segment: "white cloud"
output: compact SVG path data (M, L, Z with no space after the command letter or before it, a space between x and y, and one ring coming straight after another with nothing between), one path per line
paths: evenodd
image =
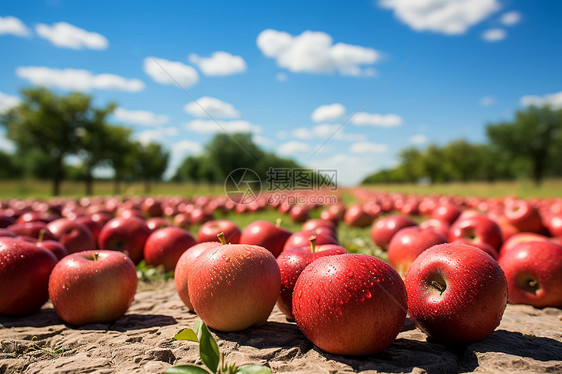
M495 42L503 40L507 37L507 34L505 30L500 28L492 28L494 29L489 29L484 32L483 31L482 37L485 41L490 42Z
M199 76L196 70L192 67L179 62L166 60L166 59L151 57L146 57L144 60L144 71L157 83L174 85L179 83L181 85L185 87L190 87L196 84L199 80Z
M498 0L379 0L379 5L384 8L393 9L396 17L416 31L429 31L451 35L463 34L472 26L478 23L486 18L496 11L500 9L500 4Z
M15 17L11 16L7 16L5 17L0 17L0 35L5 34L9 34L22 37L27 37L31 36L31 32L27 26L19 19Z
M54 46L75 49L81 49L86 48L98 50L102 50L107 48L109 44L108 40L101 34L94 32L90 32L65 22L59 22L49 26L50 25L40 23L35 26L35 30L39 36L50 41Z
M198 66L198 67L206 76L226 76L244 72L247 68L246 64L243 58L240 56L233 55L227 52L221 51L217 51L212 54L211 57L202 57L192 53L188 58L190 62Z
M315 122L332 121L336 120L342 117L345 113L345 107L341 104L335 103L328 105L323 105L317 108L313 111L311 115L311 119Z
M269 147L274 145L274 141L269 137L264 136L260 135L253 135L252 138L253 142L261 146L268 147Z
M94 74L89 71L69 68L63 69L57 69L53 68L28 66L29 67L17 67L16 72L17 76L27 80L36 85L40 85L50 87L56 87L68 90L88 91L92 89L115 90L134 92L140 91L144 89L144 83L138 79L129 79L113 74Z
M336 178L339 186L350 186L358 184L366 174L370 172L376 162L374 162L364 155L336 154L326 159L317 160L311 163L310 167L312 167L319 171L326 170L336 170L337 174Z
M188 155L199 155L203 150L203 146L199 143L187 140L183 140L176 143L171 146L170 151L170 158L167 170L164 174L164 178L167 179L173 177L177 170L177 169L183 161Z
M0 151L6 152L7 153L12 154L15 152L16 148L15 144L10 140L4 137L5 136L0 136Z
M501 16L500 21L503 25L507 26L511 26L516 24L519 23L522 17L520 12L516 11L512 11L505 13Z
M323 32L305 31L301 35L293 36L288 33L271 29L267 29L258 34L257 45L265 56L275 59L278 65L288 69L293 72L308 73L332 73L336 71L343 75L361 68L360 66L373 64L380 59L382 53L372 48L340 43L334 44L331 36Z
M150 143L162 143L166 138L173 137L178 135L178 129L174 127L167 127L165 128L153 129L145 130L139 133L134 134L134 138L142 144L146 145Z
M284 143L277 147L277 153L281 155L290 156L294 156L300 153L306 152L312 149L311 148L308 144L302 142L294 141L290 141L285 143Z
M232 104L224 102L216 98L204 96L200 98L195 102L190 102L184 106L184 111L196 117L228 118L237 118L241 115L239 113Z
M256 133L261 133L262 129L261 127L244 120L222 121L207 120L201 119L195 119L185 124L185 128L190 131L202 134L211 134L225 131L229 133L245 132Z
M164 115L159 115L149 111L139 110L129 110L119 107L115 110L114 115L117 120L123 122L131 124L146 126L159 126L164 124L168 122L169 120L168 116Z
M419 145L426 144L428 141L428 139L426 135L424 134L415 134L409 138L410 143L417 145Z
M291 135L296 138L301 140L322 139L327 139L332 138L337 140L350 141L360 141L365 139L365 134L354 134L344 133L342 128L340 124L325 124L317 125L311 128L298 128L291 131Z
M523 96L520 100L520 103L525 106L532 106L530 105L539 106L549 105L553 109L562 109L562 91L559 92L545 95L541 97L540 96L530 95Z
M480 99L480 105L485 106L490 106L496 103L496 98L493 96L485 96Z
M289 136L288 135L287 131L283 130L276 132L276 134L277 138L281 140L285 139Z
M20 104L21 101L19 97L14 96L6 94L0 92L0 114L5 112L14 107Z
M357 154L380 153L384 153L388 151L388 146L384 144L375 143L371 142L358 142L351 145L350 150L352 153Z
M388 127L395 127L403 125L403 118L395 114L388 114L384 115L375 113L358 112L352 116L351 121L354 125L362 126L367 125L365 126Z

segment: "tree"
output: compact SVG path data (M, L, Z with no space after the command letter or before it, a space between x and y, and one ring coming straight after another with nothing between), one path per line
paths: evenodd
M422 158L422 152L418 149L414 147L410 147L403 150L399 153L399 158L401 162L401 166L405 181L410 182L415 182L420 179L423 175L423 166L421 162Z
M215 174L219 180L224 181L227 176L233 171L239 168L248 168L253 169L264 155L264 152L253 142L251 133L236 133L232 134L219 133L206 145L204 154L209 158L209 163L216 169Z
M168 165L169 156L169 152L165 151L160 144L155 143L143 144L136 142L133 146L133 156L132 169L135 175L144 181L144 192L149 193L151 189L151 181L160 180Z
M175 175L172 179L175 181L180 181L197 182L201 179L202 165L202 161L200 156L187 156L182 162L176 171Z
M446 163L452 179L464 182L479 179L482 166L482 155L479 151L479 145L472 144L463 139L461 139L449 143L443 148L444 156L443 162Z
M14 155L9 154L2 151L0 151L0 165L2 165L0 169L0 179L7 179L21 176L21 168L18 166Z
M98 110L92 107L92 97L79 93L71 93L66 96L59 96L44 88L33 88L22 90L23 101L3 115L0 121L7 129L7 137L16 143L19 152L25 153L29 151L38 152L45 163L50 165L50 174L52 178L52 195L60 195L60 184L64 176L63 163L66 156L77 153L82 147L82 138L90 125L95 122ZM100 111L105 111L110 108L106 107Z
M511 160L528 163L530 169L529 172L535 184L539 185L543 179L549 167L551 167L558 148L562 146L559 135L562 131L562 109L554 110L547 106L540 107L530 106L524 110L518 111L513 122L504 122L488 125L486 131L492 148L499 152L509 155Z
M106 147L106 156L114 171L113 182L113 194L120 194L120 183L123 177L128 173L130 174L134 157L134 146L131 138L132 130L130 129L118 126L106 126L106 138L104 142Z

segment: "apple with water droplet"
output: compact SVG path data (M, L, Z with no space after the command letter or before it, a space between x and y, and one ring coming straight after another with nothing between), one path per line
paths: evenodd
M165 271L169 271L174 270L179 259L185 251L197 243L192 234L188 231L178 227L169 226L158 229L149 235L145 243L143 254L147 265L157 266L162 265Z
M484 242L492 246L494 249L499 250L503 242L503 238L502 233L497 223L485 215L479 214L465 217L462 216L451 225L448 238L451 243L457 239L464 238L475 244L482 242Z
M294 248L284 252L276 259L279 266L281 278L281 289L277 304L278 308L283 312L288 320L292 321L294 318L292 311L292 306L293 292L297 279L305 268L315 260L321 257L349 253L346 249L338 245L332 244L316 245L316 239L314 236L310 238L310 246Z
M201 226L197 234L197 240L199 243L206 242L216 242L218 234L223 233L227 243L235 244L239 244L241 235L241 231L237 224L230 220L213 220L205 223Z
M292 234L292 232L282 227L281 226L281 220L278 220L275 225L271 222L263 220L258 220L249 224L242 232L240 240L240 244L247 244L260 246L268 249L276 258L281 253L287 240Z
M69 324L79 326L87 324L112 322L125 314L134 299L138 281L135 267L131 259L124 254L116 251L106 250L79 252L69 255L60 260L53 270L49 282L49 296L52 301L55 311L60 318Z
M99 248L105 250L114 250L123 252L128 255L135 264L139 263L142 259L144 246L147 239L151 233L150 229L146 226L145 221L135 216L126 218L122 217L117 217L112 219L106 223L100 232L99 237Z
M508 284L508 292L509 302L515 304L526 304L541 308L546 307L553 307L562 308L562 246L542 239L541 241L528 241L519 243L509 250L501 253L499 263L505 273Z
M496 261L482 250L469 245L458 243L448 243L434 246L423 252L412 264L406 276L405 282L408 295L408 309L410 318L419 328L432 338L451 343L461 343L477 341L485 338L492 333L501 321L507 300L507 283L504 273Z
M196 313L209 327L221 331L240 331L250 327L263 325L267 320L277 300L280 290L280 271L274 256L268 249L256 245L238 244L224 244L206 250L198 256L192 267L193 271L189 271L188 287L190 300Z
M377 258L361 254L344 254L318 258L303 270L296 283L293 295L293 313L298 326L307 338L324 351L335 354L355 356L374 354L387 348L394 340L404 325L407 311L407 297L404 283L398 273L389 265Z

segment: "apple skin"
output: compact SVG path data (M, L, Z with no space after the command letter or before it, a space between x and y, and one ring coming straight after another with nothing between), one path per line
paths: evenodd
M317 258L348 253L346 249L338 245L332 244L321 245L317 246L315 244L307 247L294 248L283 253L276 259L280 270L281 278L281 289L277 304L278 308L283 312L289 321L294 321L294 316L292 312L292 307L293 291L298 278L304 269Z
M374 219L372 215L367 212L362 204L353 204L346 210L344 216L344 220L345 224L351 227L355 227L362 228L366 227L372 224Z
M518 243L514 247L502 254L499 259L499 263L505 273L508 284L508 298L510 303L517 304L526 304L541 308L546 307L553 307L562 308L562 246L548 241L527 241Z
M374 243L382 249L386 251L391 240L394 235L401 229L407 227L414 226L418 226L415 222L409 218L403 215L395 215L381 218L375 221L371 229L371 237Z
M48 299L48 287L49 277L57 262L55 255L50 252L31 243L3 236L0 240L0 283L2 287L0 294L0 313L15 316L31 314L39 310Z
M415 325L432 338L451 343L461 343L477 341L485 338L493 332L500 322L507 303L507 283L504 273L496 261L485 252L472 246L458 243L449 243L435 246L425 251L415 260L406 276L405 282L408 295L408 307L409 315ZM434 284L444 288L442 292Z
M295 248L304 247L309 246L311 236L316 236L316 245L334 244L338 245L339 244L338 240L334 237L329 229L318 228L314 231L302 232L304 231L293 233L287 240L283 248L282 253Z
M297 280L293 295L293 313L298 326L307 338L324 351L335 354L355 356L369 355L382 351L392 343L404 325L407 309L407 296L404 283L397 272L382 260L371 256L359 254L345 254L332 256L321 257L306 267Z
M147 265L158 266L163 265L165 271L169 271L174 270L179 259L185 251L197 243L194 237L189 231L176 227L163 227L153 232L146 241L144 247L144 258Z
M439 219L449 223L449 225L453 224L453 223L460 215L462 211L459 207L452 203L443 204L439 205L432 210L430 218L435 219Z
M409 268L416 258L425 250L435 245L440 244L447 243L447 239L435 230L431 228L421 228L417 226L402 228L392 237L387 250L389 264L404 278Z
M124 315L133 301L136 291L138 282L135 266L129 257L120 252L108 250L95 250L74 253L67 256L57 263L51 275L49 282L49 295L52 301L55 311L60 318L67 323L76 326L94 323L105 323L114 321Z
M243 230L240 239L240 244L247 244L260 246L266 248L272 253L274 257L278 257L282 251L286 242L292 234L292 232L284 228L277 226L269 221L259 220L251 223Z
M53 234L58 241L65 247L68 253L73 253L88 250L96 249L95 242L91 231L87 226L76 221L72 221L65 218L61 218L49 223L47 227Z
M432 228L447 238L450 227L449 223L443 220L434 218L430 218L420 223L419 226L422 228Z
M325 219L310 219L304 223L301 228L301 231L313 231L321 227L325 227L333 231L334 235L335 236L337 228L337 223L331 220Z
M124 252L136 265L142 260L144 247L146 241L152 232L146 225L144 221L134 216L126 218L124 217L117 217L112 219L106 223L100 232L98 240L99 240L98 248L106 250L114 250Z
M562 212L556 212L558 213L553 213L549 215L545 218L544 223L550 234L555 237L562 237Z
M520 199L508 199L505 204L505 209L504 214L508 221L521 232L530 232L541 233L544 231L544 227L541 216L537 208L536 208L528 201Z
M10 230L5 228L0 228L0 237L13 237L17 236Z
M39 240L36 244L37 246L47 250L53 253L57 259L58 260L60 260L68 254L68 253L66 249L60 242L52 240L46 240L39 242Z
M227 244L205 250L197 259L193 265L193 269L188 280L188 285L190 300L196 313L209 327L221 331L240 331L253 326L261 326L266 322L277 300L280 290L280 271L274 256L269 250L259 246L242 244Z
M103 226L101 222L93 220L91 217L87 216L79 216L81 217L77 217L74 221L82 224L86 226L87 226L91 233L94 241L94 245L98 243L98 240L99 234Z
M190 311L195 311L189 297L188 281L193 264L201 253L208 249L220 246L221 242L204 242L195 245L189 248L182 254L177 263L175 269L174 276L175 288L180 298Z
M309 218L309 213L310 209L308 207L301 205L295 205L290 209L289 214L289 215L293 222L298 223L302 223L306 222Z
M237 224L232 221L228 220L212 220L214 221L209 221L203 224L200 228L197 235L197 242L201 243L204 242L217 242L217 235L224 232L225 239L227 243L236 244L240 244L241 231Z
M475 243L466 238L461 238L451 242L454 243L459 243L469 245L477 248L482 250L488 254L495 260L497 261L499 257L499 253L492 246L487 243L483 242Z
M159 217L154 217L146 220L145 223L149 229L153 232L161 228L170 226L170 224L165 218Z
M550 239L547 237L536 233L528 232L520 232L515 234L505 241L502 245L499 252L500 256L509 251L517 245L522 242L533 241L547 241Z
M485 215L478 214L463 218L462 216L451 225L448 238L451 243L457 239L464 238L468 239L471 243L478 244L476 243L484 242L492 246L494 249L499 250L503 242L503 238L502 233L497 223Z
M33 221L35 222L30 222L11 225L6 228L16 235L27 236L37 239L42 235L44 240L56 240L55 236L51 232L47 227L45 223L38 221Z

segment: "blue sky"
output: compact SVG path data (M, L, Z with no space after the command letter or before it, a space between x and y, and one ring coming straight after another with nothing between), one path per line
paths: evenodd
M253 131L255 141L264 148L317 169L338 169L338 182L343 185L354 185L371 172L396 165L398 151L412 145L422 147L432 143L442 144L461 138L483 143L486 123L513 119L513 112L531 103L562 107L562 3L558 1L490 0L449 0L301 1L159 1L2 1L0 15L0 112L17 103L20 89L43 84L60 93L79 90L93 95L98 106L114 100L120 105L111 122L133 128L136 140L160 142L172 152L169 176L186 155L199 153L216 131ZM0 150L13 151L13 147L0 129Z

